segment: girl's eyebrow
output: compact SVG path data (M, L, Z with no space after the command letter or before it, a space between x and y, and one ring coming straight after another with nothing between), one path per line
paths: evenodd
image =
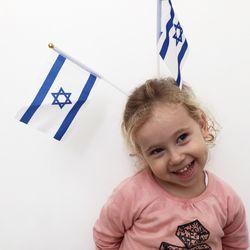
M182 128L181 128L176 131L175 132L173 135L173 136L177 136L177 135L182 133L183 132L187 131L189 128L190 127L184 127Z
M160 147L156 145L152 145L148 147L145 151L146 153L150 153L153 149Z
M154 144L153 144L147 143L149 144L145 143L147 144L143 147L144 146L140 146L142 151L147 153L151 151L153 149L158 148L156 147L161 147L162 143L163 142L158 141L160 142L154 142Z
M158 148L156 147L161 147L162 142L155 144L145 147L147 148L143 151L145 151L147 153L151 151L153 149ZM185 127L181 128L174 132L172 136L170 137L176 137L180 134L187 131L189 129L188 127Z

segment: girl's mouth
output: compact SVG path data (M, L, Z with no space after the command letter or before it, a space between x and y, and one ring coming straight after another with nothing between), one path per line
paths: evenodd
M172 172L182 178L188 178L193 175L194 171L194 165L195 161L194 160L185 167L181 169L174 172Z

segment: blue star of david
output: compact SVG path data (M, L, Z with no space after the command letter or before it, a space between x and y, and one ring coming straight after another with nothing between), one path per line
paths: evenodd
M183 31L182 27L181 27L179 22L176 24L175 25L174 23L175 33L173 37L176 41L176 47L180 41L181 43L182 41L182 37Z
M52 105L60 105L58 106L62 109L66 104L72 104L72 103L69 98L70 98L71 94L72 93L67 93L63 90L62 86L59 91L55 93L51 93L54 98ZM61 96L64 96L65 97L65 101L64 102L59 100L58 98Z

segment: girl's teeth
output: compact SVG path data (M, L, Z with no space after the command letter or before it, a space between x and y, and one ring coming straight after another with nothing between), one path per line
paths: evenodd
M182 172L181 173L187 170L188 168L189 167L185 167L185 168L178 171L178 172Z
M176 171L176 173L182 173L188 170L189 168L192 164L191 162L190 164L189 164L184 168L180 170Z

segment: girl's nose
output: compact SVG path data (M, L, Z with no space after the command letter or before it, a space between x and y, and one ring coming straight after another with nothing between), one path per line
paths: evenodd
M170 159L169 161L170 165L177 165L181 163L184 159L184 154L183 154L177 150L172 150L174 151L170 152Z

